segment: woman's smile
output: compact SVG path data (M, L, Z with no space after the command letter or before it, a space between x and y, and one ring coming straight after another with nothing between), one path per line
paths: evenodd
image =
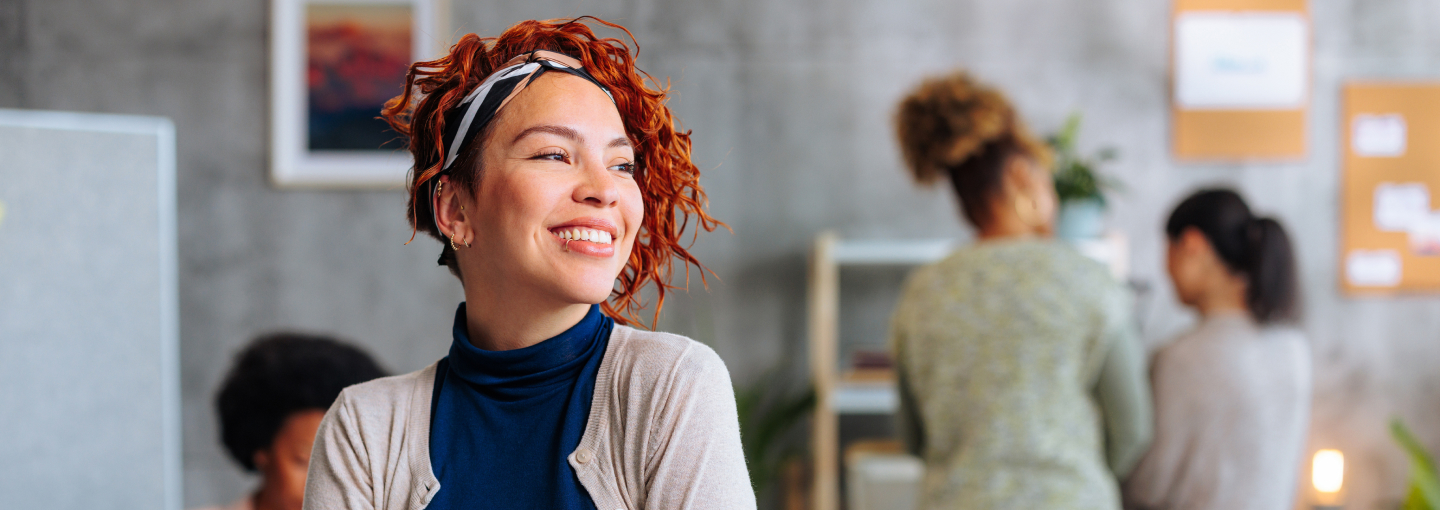
M612 257L615 253L614 244L614 239L622 237L612 222L597 218L581 218L548 228L550 233L562 251L588 256L604 258Z

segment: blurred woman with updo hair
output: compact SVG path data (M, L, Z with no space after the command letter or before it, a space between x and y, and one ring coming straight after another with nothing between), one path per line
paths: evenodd
M1296 478L1303 460L1311 394L1311 353L1303 334L1293 325L1299 318L1299 287L1293 251L1287 232L1275 219L1255 215L1238 193L1228 189L1208 189L1191 194L1174 209L1166 224L1168 271L1179 301L1200 313L1200 324L1163 347L1154 358L1152 374L1156 415L1155 441L1126 485L1127 507L1142 509L1256 510L1293 508Z
M897 365L901 392L900 429L908 450L924 459L922 509L1119 509L1121 501L1117 482L1128 474L1150 441L1151 421L1143 351L1136 338L1128 292L1103 266L1050 237L1057 201L1049 170L1050 154L1026 130L1005 96L961 73L926 80L900 103L897 118L898 144L913 179L926 186L946 179L957 195L963 214L977 232L977 241L911 274L892 319L891 346Z
M633 50L621 40L597 37L586 23L575 21L523 21L493 39L467 34L440 59L412 64L404 93L390 102L383 114L392 127L408 138L414 162L407 215L413 227L441 242L439 263L460 279L465 299L451 315L436 309L434 320L451 320L450 355L419 371L347 388L321 421L307 483L305 509L323 509L744 509L756 506L742 455L735 400L727 369L713 350L685 337L635 329L641 289L652 283L656 318L666 294L672 260L699 266L682 239L687 226L712 231L719 223L708 215L688 132L681 131L666 104L667 92L635 67ZM594 23L629 34L620 26L594 19Z

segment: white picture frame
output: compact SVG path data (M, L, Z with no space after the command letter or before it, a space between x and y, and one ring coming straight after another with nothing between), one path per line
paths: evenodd
M270 181L280 188L363 188L402 189L412 161L399 136L377 119L383 100L401 94L406 66L416 61L433 59L439 54L441 26L436 0L271 0L270 121ZM406 25L403 14L408 12L408 37L401 31ZM407 40L410 52L402 51ZM362 36L350 36L357 29Z

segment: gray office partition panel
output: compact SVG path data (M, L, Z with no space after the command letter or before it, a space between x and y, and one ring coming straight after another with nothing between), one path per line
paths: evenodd
M175 194L175 133L171 121L161 118L0 109L0 509L181 509L181 490Z

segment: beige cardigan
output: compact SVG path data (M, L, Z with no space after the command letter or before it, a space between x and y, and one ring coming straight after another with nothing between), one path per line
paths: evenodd
M599 370L587 425L576 450L567 459L598 509L754 509L756 504L742 452L733 388L724 362L707 346L681 336L615 326ZM417 372L373 381L346 388L328 411L319 428L309 468L304 510L420 510L442 489L431 468L429 450L430 412L436 369L434 364Z

